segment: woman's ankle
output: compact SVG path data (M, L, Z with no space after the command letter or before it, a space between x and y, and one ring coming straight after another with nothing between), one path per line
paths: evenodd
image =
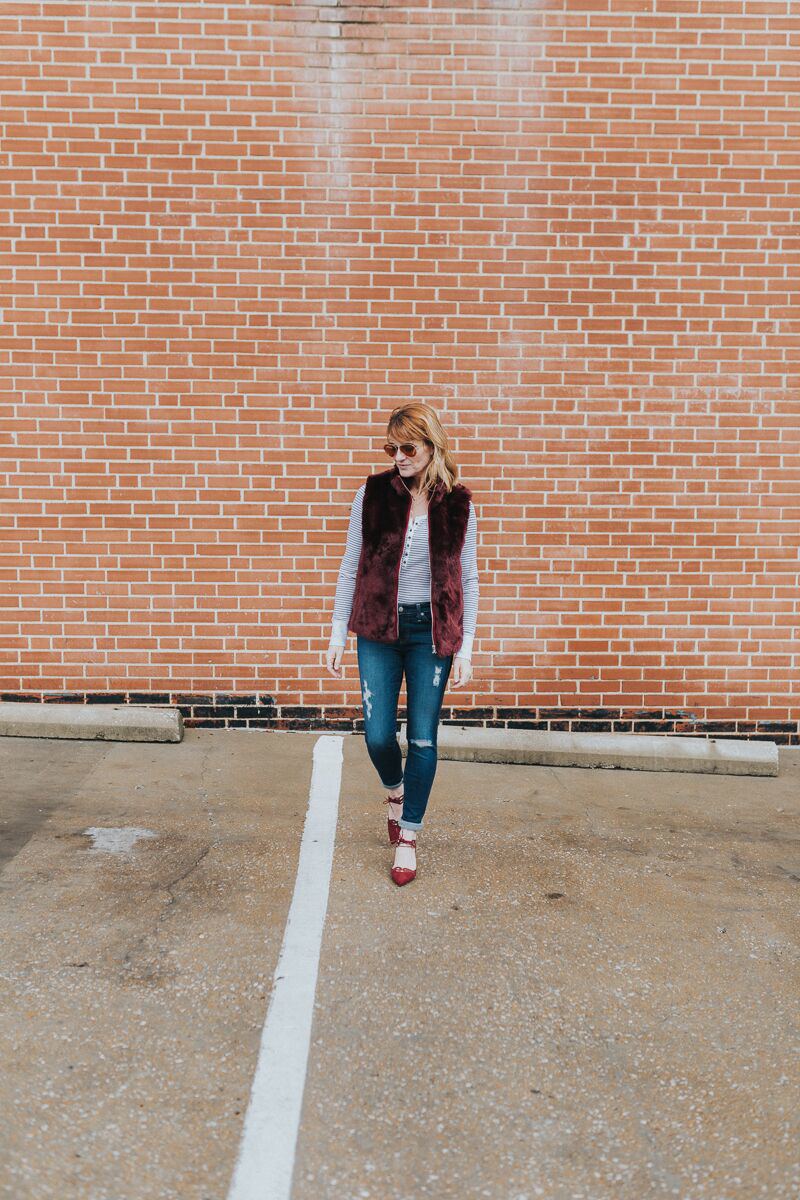
M395 848L396 852L396 865L413 866L416 847L416 831L410 830L406 830L401 826L399 838Z

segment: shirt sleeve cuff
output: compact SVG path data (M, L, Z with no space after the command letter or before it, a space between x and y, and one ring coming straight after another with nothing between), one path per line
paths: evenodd
M456 653L456 657L471 659L473 644L474 634L463 634L462 644Z
M330 645L345 646L347 642L348 630L348 621L344 620L333 620L331 628Z

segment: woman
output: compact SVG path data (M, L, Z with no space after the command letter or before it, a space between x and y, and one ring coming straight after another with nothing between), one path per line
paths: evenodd
M471 677L471 656L479 594L476 556L477 524L470 490L457 481L457 469L437 414L426 404L413 402L394 409L390 416L385 450L394 460L393 467L369 476L359 488L352 503L346 547L338 577L327 663L328 671L339 679L348 630L356 633L367 751L387 792L389 842L397 847L390 878L400 886L416 876L416 836L421 828L437 766L437 732L444 691L452 670L454 688L462 687ZM408 750L404 775L396 734L398 699L404 672L406 677Z

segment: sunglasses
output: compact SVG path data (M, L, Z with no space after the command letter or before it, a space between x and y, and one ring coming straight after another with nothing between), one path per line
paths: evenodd
M396 444L387 442L383 447L387 455L393 458L397 455L398 449L402 451L404 457L413 458L418 453L418 448L412 443Z

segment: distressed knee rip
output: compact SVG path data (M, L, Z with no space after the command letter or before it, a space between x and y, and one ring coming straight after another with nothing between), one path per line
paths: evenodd
M410 739L410 743L417 746L424 747L429 747L433 745L433 743L431 740L423 739Z
M433 682L433 686L439 686L441 681L442 667L441 665L435 665L434 672Z
M367 718L371 717L371 708L372 710L371 698L374 694L369 688L367 681L365 679L362 686L362 694L366 716Z

